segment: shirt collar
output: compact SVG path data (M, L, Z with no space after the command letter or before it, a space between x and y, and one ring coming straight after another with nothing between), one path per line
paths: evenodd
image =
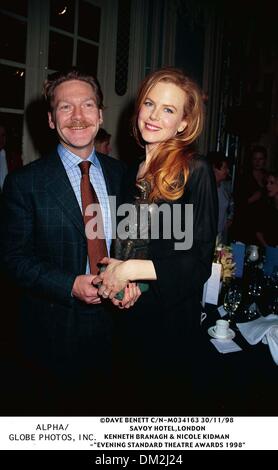
M59 142L57 149L59 155L63 163L65 168L69 170L75 167L84 160L78 156L73 153L63 145ZM92 152L86 160L90 161L92 164L98 168L100 168L100 164L98 159L96 155L95 149L94 147Z

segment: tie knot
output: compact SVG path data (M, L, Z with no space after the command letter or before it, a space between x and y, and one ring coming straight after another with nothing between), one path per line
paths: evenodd
M78 164L80 168L82 176L83 175L89 175L89 170L91 163L91 162L87 160L88 161L84 161Z

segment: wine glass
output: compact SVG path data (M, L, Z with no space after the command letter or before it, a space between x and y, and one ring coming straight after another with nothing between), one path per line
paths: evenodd
M273 296L271 296L268 302L267 307L266 309L268 314L273 314L278 315L278 294L276 291L276 295L274 292Z
M240 320L244 322L253 320L261 316L261 311L262 313L265 309L264 305L267 289L266 285L267 285L268 280L263 277L263 273L261 271L258 267L254 267L249 270L246 276L244 283L243 297L240 310Z
M242 296L242 292L241 287L238 283L233 283L229 288L226 293L224 297L224 301L223 304L224 308L227 312L229 319L230 324L234 324L236 320L236 313L241 302Z
M259 259L259 255L258 246L254 245L249 245L248 250L247 248L248 255L248 259L250 262L254 262L258 260Z
M248 294L250 297L254 302L258 301L261 296L263 291L262 287L262 283L257 279L255 279L251 281L248 286Z
M248 302L242 306L241 313L241 317L242 321L251 321L259 317L260 315L260 313L258 312L256 304Z

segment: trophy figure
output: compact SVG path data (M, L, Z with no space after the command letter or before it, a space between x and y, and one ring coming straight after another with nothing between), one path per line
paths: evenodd
M149 201L148 197L150 192L150 182L143 180L136 183L138 190L138 196L135 198L133 218L132 216L132 222L127 225L126 230L128 233L128 238L116 238L115 243L115 258L125 261L129 259L148 259L148 248L150 236L150 224ZM148 290L150 284L143 282L139 282L138 285L141 291L144 292ZM121 291L116 295L117 300L122 300L125 292Z

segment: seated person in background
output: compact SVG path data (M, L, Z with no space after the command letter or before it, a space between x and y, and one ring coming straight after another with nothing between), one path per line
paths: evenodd
M95 138L95 148L97 152L107 155L111 155L112 148L110 144L111 134L108 133L104 128L100 128L97 133L97 134Z
M19 303L19 296L20 290L12 281L8 279L4 271L1 260L0 262L0 295L2 299L7 298L9 303L8 315L3 315L1 325L1 341L9 341L12 343L15 339L15 325ZM21 152L15 148L11 138L7 139L8 129L4 123L0 122L0 208L2 211L3 197L3 186L6 176L13 171L22 166ZM3 224L2 216L1 218L1 224ZM9 144L13 144L13 147Z
M208 158L212 165L217 184L218 198L218 242L225 244L228 242L228 230L232 223L234 211L234 203L232 193L232 189L231 182L228 178L229 172L229 168L227 158L223 152L217 151L212 151L208 153Z
M256 226L256 235L258 244L264 246L278 246L278 170L273 172L269 172L267 179L267 183L266 187L267 191L267 197L259 203L257 204L257 208L259 216Z
M7 130L4 124L0 123L0 192L2 192L3 185L6 175L16 169L22 166L22 161L20 153L7 147Z
M240 178L239 182L237 185L235 193L236 198L235 203L234 238L248 244L256 244L256 230L255 226L258 215L256 212L256 203L262 200L265 194L266 178L266 172L265 168L267 157L267 153L266 148L260 145L256 145L251 149L250 168L248 168Z

